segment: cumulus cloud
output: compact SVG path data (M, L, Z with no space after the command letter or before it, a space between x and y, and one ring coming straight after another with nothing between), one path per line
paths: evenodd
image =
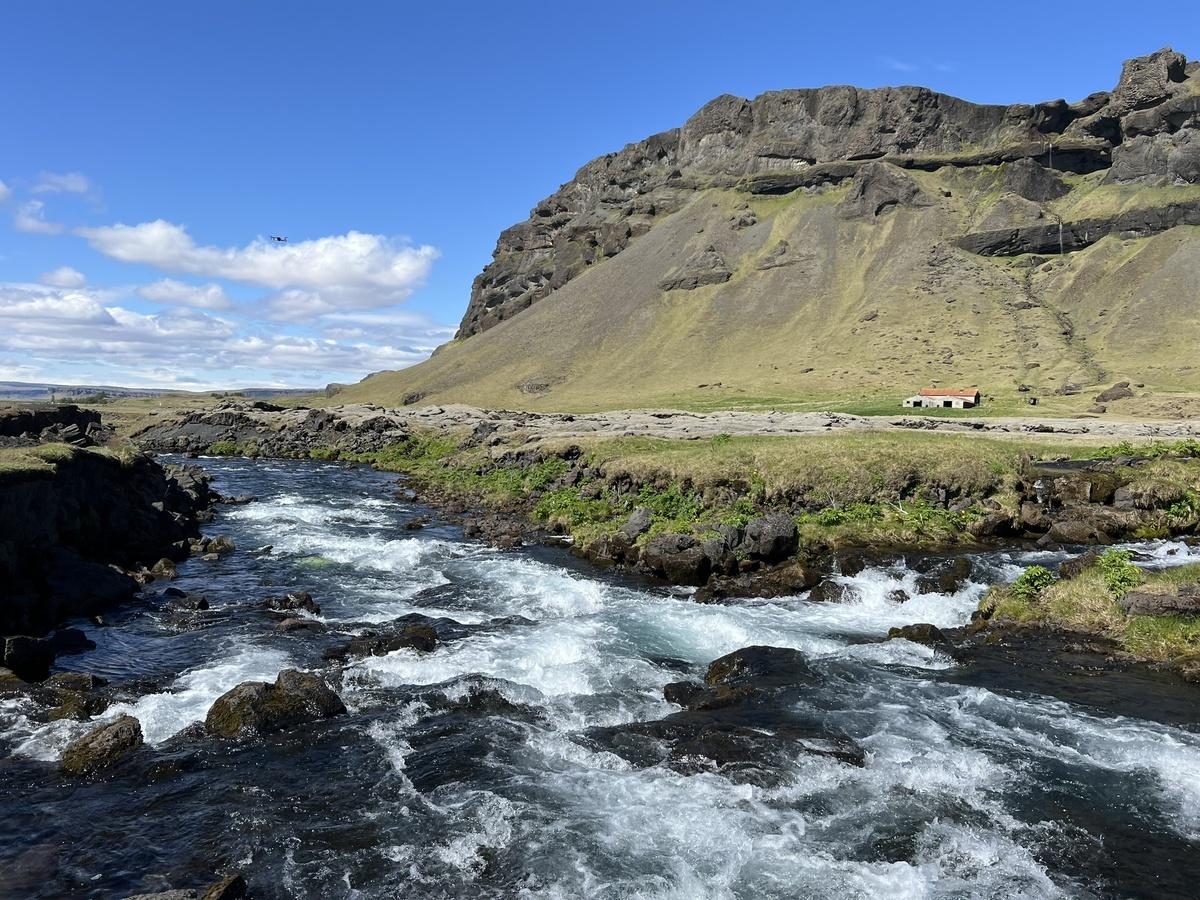
M319 387L330 381L355 381L371 371L400 368L422 361L452 330L412 313L378 316L358 330L348 321L317 335L278 334L253 323L181 306L147 314L121 305L117 294L90 288L69 289L43 285L0 283L0 372L22 370L22 380L143 386L184 386L195 389L265 386Z
M41 283L49 286L61 288L80 288L86 283L86 277L78 271L68 266L63 266L40 276Z
M137 294L147 300L158 303L214 310L227 310L232 307L232 303L221 287L217 284L193 285L170 279L163 279L138 289Z
M74 172L64 173L42 172L30 190L34 193L65 193L84 194L88 193L91 187L89 180L82 173Z
M5 202L11 195L11 190L3 180L0 180L0 203Z
M432 246L412 246L378 235L351 231L346 234L284 244L258 239L241 248L198 245L182 226L161 219L132 226L123 224L77 230L94 249L116 260L152 266L165 271L180 272L262 286L285 292L273 307L285 312L289 307L302 308L310 315L337 309L387 306L402 300L424 281L438 252Z
M45 204L40 200L33 199L23 203L17 210L14 221L14 225L17 230L28 233L52 235L61 233L65 229L62 224L50 221L45 218Z

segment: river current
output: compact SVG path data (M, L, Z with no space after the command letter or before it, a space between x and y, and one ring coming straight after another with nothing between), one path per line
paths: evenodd
M395 498L395 476L330 464L204 460L222 494L255 494L257 502L221 508L208 532L232 535L239 551L214 562L188 560L174 586L209 598L206 613L172 614L152 586L141 601L106 616L104 626L78 621L97 649L59 659L60 668L105 676L122 696L100 719L125 711L139 718L152 751L103 779L66 781L50 765L87 722L41 723L21 698L0 702L0 896L105 897L207 883L217 871L243 870L258 898L934 898L1196 896L1200 886L1200 734L1191 726L1105 713L1103 705L963 682L950 658L909 641L878 642L890 626L916 622L963 625L990 583L1010 579L1031 562L1056 563L1063 555L1016 550L977 555L972 581L955 594L915 594L916 573L899 560L841 579L851 589L845 602L812 602L802 596L701 606L679 591L588 568L558 547L502 552L469 542L427 508ZM864 767L800 752L769 785L729 780L719 772L637 766L581 737L590 728L661 718L679 709L663 700L664 684L703 673L710 660L756 643L799 649L821 677L801 701L806 714L849 736L867 752ZM200 753L178 738L224 691L247 679L271 680L285 667L323 670L350 708L347 715L243 744L204 743ZM321 653L348 635L413 612L478 627L424 655L410 649L333 665ZM278 633L261 600L291 590L310 591L328 631ZM1200 552L1176 542L1137 545L1143 564L1161 566L1200 559ZM493 699L485 707L459 702L481 693ZM915 595L903 604L888 595L900 587Z

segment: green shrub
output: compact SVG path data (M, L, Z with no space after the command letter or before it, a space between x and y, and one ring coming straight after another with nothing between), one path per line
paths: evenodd
M1116 596L1121 596L1141 583L1142 579L1142 571L1130 562L1131 556L1128 551L1110 549L1100 556L1097 564L1105 584L1110 592Z
M1047 588L1054 584L1057 580L1056 576L1043 566L1036 565L1028 568L1010 585L1009 592L1015 597L1026 602L1033 602Z

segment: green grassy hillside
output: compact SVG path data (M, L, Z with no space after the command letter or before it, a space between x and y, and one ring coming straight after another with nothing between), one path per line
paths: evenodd
M464 402L490 407L583 411L631 407L841 409L866 412L892 412L904 396L926 385L979 386L992 412L1029 413L1024 397L1036 394L1042 414L1083 411L1099 388L1126 379L1150 397L1109 404L1109 414L1186 415L1200 410L1191 392L1200 391L1200 313L1195 287L1200 276L1200 227L1181 226L1144 239L1110 236L1082 250L1048 257L982 257L955 247L955 239L966 232L1091 218L1200 198L1200 185L1101 185L1104 173L1064 177L1071 191L1042 205L1005 190L1005 166L946 167L933 172L904 171L920 190L919 198L872 215L846 215L845 207L854 182L775 197L757 197L727 188L703 189L617 255L599 261L540 303L482 333L446 346L427 362L403 371L382 373L343 390L330 402ZM721 253L733 275L728 281L688 290L660 290L663 278L710 245ZM740 228L734 222L743 203L752 207L758 223Z

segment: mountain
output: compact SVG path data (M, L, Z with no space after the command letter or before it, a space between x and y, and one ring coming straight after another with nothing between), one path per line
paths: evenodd
M492 262L477 276L457 337L420 366L378 374L339 392L336 402L465 402L494 407L573 410L664 405L711 407L900 397L924 385L977 386L1000 403L1035 394L1056 398L1123 378L1156 395L1200 390L1200 65L1166 49L1125 63L1115 89L1072 102L983 106L914 86L865 90L846 86L769 92L751 100L726 95L709 102L683 125L595 160L499 238Z

